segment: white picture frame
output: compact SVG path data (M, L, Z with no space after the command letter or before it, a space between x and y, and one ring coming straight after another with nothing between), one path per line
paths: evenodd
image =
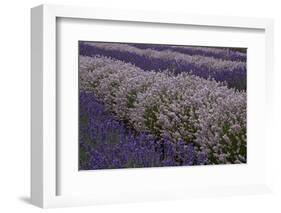
M266 96L264 108L271 113L272 104L271 93L273 89L273 21L269 19L246 18L236 17L223 17L196 15L165 13L156 13L144 11L128 11L67 6L42 5L31 9L31 54L32 58L31 67L31 80L32 84L31 93L32 100L31 107L31 198L32 203L43 208L83 205L89 205L101 203L107 203L149 200L159 200L184 198L197 196L245 194L271 192L270 135L270 129L272 114L269 113L264 120L267 130L264 134L265 140L264 144L267 149L266 155L260 157L266 161L260 172L264 173L265 178L257 183L251 184L247 183L238 185L225 185L205 187L200 187L198 183L194 183L194 188L187 191L171 187L166 190L153 193L147 191L139 195L132 196L132 194L128 193L121 196L117 194L113 195L96 196L86 195L58 195L58 175L61 169L58 165L57 127L57 90L59 82L57 79L57 20L60 18L68 19L107 20L116 20L121 22L152 23L158 25L167 25L196 26L220 28L226 28L231 31L233 29L249 29L260 30L264 32L265 50L265 62L264 73L267 79L263 79L265 86L263 91ZM170 191L172 195L168 195L164 193ZM161 170L155 170L154 173L159 173Z

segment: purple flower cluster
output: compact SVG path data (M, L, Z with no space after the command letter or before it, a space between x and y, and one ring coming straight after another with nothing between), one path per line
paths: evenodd
M82 170L105 169L124 168L158 167L167 166L194 165L200 165L205 164L206 156L202 153L196 154L195 150L196 148L193 143L185 144L182 140L175 144L166 139L157 140L152 136L137 132L127 127L115 119L117 118L113 114L106 111L101 103L99 103L93 93L81 91L79 97L79 141L79 169Z
M213 55L211 57L203 57L194 54L198 53L202 53L203 50L194 50L195 52L189 49L180 49L187 55L179 53L180 57L175 60L174 55L162 57L158 57L158 55L151 57L151 53L145 54L141 54L127 50L126 49L126 45L122 51L116 48L102 48L101 45L90 45L80 41L79 48L79 54L85 56L93 56L100 55L120 60L134 65L144 70L149 71L153 70L158 71L168 70L176 75L185 72L207 79L212 78L220 82L225 82L231 88L235 88L239 90L246 90L246 67L244 61L225 61L221 59L214 59L214 56L219 56L218 53L205 51L207 56ZM224 55L228 55L234 51L225 51ZM188 63L191 57L198 58ZM163 52L159 51L160 56ZM161 45L158 46L161 50ZM154 51L157 55L159 53ZM174 50L178 52L178 49ZM175 52L171 51L169 52L173 53ZM220 51L219 54L223 54Z

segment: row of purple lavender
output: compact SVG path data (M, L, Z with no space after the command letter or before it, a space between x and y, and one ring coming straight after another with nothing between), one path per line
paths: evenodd
M189 165L200 165L205 163L205 156L202 154L197 155L192 144L187 145L180 141L177 143L173 143L166 139L157 141L156 139L143 133L139 133L131 129L125 127L121 122L117 121L113 114L105 111L104 106L97 101L94 93L80 92L80 131L79 135L80 145L80 158L79 167L81 170L102 169L125 168L154 167L170 166Z
M246 73L246 56L236 52L236 56L233 52L228 50L215 52L212 48L204 48L205 52L197 48L190 48L188 49L176 47L171 47L168 49L160 45L156 49L155 45L150 48L145 49L137 48L133 46L124 44L96 43L80 42L79 47L79 54L85 56L92 56L99 55L117 59L137 66L144 70L149 71L153 70L158 71L168 70L176 74L186 72L207 79L214 79L220 82L224 82L231 88L235 88L239 90L246 90L246 84L247 80ZM143 44L141 48L145 48ZM220 57L224 53L224 57Z

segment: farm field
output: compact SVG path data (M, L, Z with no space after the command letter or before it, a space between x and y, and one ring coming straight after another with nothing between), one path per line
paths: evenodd
M231 48L199 47L172 45L113 43L79 41L79 169L84 170L176 166L231 164L247 163L247 133L246 129L247 107L247 53L245 48Z

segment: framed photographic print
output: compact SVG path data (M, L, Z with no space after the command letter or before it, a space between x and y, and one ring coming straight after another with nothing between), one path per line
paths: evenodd
M105 10L94 8L43 5L32 9L32 132L31 193L32 203L41 207L51 207L123 202L135 202L147 200L162 200L204 196L263 193L270 192L270 125L272 101L270 94L272 90L273 66L272 58L273 52L273 24L271 19L204 16L198 16L182 14L166 14L137 11Z

